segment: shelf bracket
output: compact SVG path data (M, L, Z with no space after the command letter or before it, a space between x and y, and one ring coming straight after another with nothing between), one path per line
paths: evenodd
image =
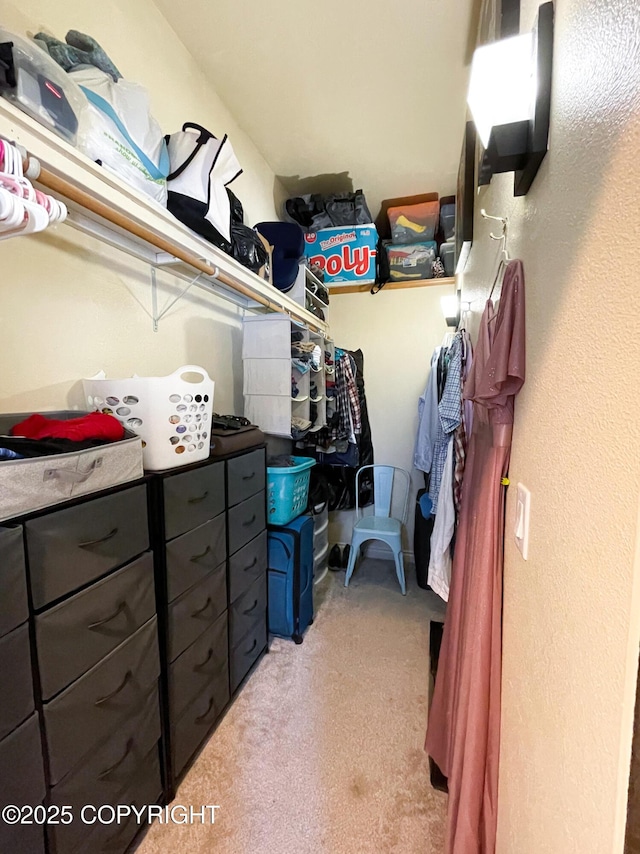
M192 287L197 284L203 274L199 273L181 290L179 294L166 304L162 310L158 311L157 274L156 268L152 265L151 270L152 313L153 327L154 332L158 331L159 322L176 303L183 298Z

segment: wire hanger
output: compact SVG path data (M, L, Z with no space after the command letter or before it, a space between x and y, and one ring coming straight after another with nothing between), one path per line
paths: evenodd
M503 231L499 234L489 233L491 239L502 243L500 251L500 261L494 279L489 296L489 300L491 300L496 285L510 260L507 248L507 237L508 221L507 217L493 216L488 214L484 208L480 212L483 218L497 221L501 223Z

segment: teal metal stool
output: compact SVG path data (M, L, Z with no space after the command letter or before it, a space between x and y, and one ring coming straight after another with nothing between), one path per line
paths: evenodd
M402 529L406 522L409 496L410 476L406 470L392 466L382 465L371 465L360 468L356 474L355 484L356 512L357 519L352 533L351 546L344 587L348 587L361 545L368 540L380 540L391 547L394 557L396 571L402 594L406 596L406 591L402 547ZM372 515L363 515L359 503L359 482L361 473L373 468L374 490L374 510ZM392 506L402 506L402 514L400 519L391 515Z

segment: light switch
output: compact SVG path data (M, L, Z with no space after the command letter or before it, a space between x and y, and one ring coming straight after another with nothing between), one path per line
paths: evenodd
M531 492L523 485L518 482L517 489L515 529L515 537L516 543L525 561L528 557L529 530Z

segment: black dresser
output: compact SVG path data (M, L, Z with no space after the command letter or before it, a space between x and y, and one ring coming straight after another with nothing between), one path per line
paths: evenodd
M158 545L156 557L160 636L168 705L165 712L165 763L167 770L167 796L171 799L194 754L202 744L251 667L267 646L266 591L267 564L266 543L266 452L262 446L223 460L208 460L186 468L155 474L150 481L153 539Z
M267 645L266 588L265 450L262 446L226 459L212 460L148 476L144 479L4 523L0 528L0 809L8 804L38 808L37 821L29 826L0 823L0 851L41 854L80 854L85 851L124 853L141 828L134 817L124 822L84 824L79 818L83 806L168 803L193 757L211 733L238 687ZM61 807L71 807L72 822L59 821Z

